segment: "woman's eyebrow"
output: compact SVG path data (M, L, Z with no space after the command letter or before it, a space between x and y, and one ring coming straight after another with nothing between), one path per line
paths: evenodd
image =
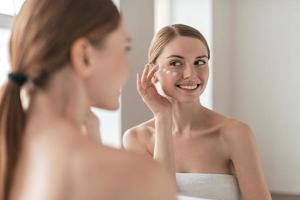
M196 58L196 59L203 58L208 58L208 56L206 55L202 55L197 57Z
M171 55L165 58L177 57L176 58L184 59L184 57L179 55ZM198 56L194 59L204 58L208 58L208 56L206 55L200 55L202 56Z
M175 57L182 59L184 59L184 57L177 55L171 55L166 58Z

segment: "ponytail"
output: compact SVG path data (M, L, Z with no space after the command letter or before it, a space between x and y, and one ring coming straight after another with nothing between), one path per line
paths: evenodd
M15 169L16 163L18 159L21 145L22 137L25 124L25 114L21 104L20 93L20 86L9 80L4 86L0 94L0 200L7 200L9 193L13 178L13 173Z

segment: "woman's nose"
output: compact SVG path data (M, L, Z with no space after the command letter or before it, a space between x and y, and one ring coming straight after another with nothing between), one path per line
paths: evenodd
M186 78L195 76L196 73L194 67L190 65L186 65L183 72L183 78Z

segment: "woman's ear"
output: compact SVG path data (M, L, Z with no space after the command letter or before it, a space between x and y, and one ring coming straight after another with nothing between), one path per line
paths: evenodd
M90 76L92 69L91 68L89 57L89 53L88 48L90 48L90 44L88 40L83 38L80 38L75 41L71 47L70 52L70 58L71 64L75 72L81 77L85 79L86 78Z

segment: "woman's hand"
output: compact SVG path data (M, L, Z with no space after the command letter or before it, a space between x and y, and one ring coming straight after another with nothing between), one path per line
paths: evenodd
M153 81L153 78L158 66L156 66L152 64L147 64L143 72L142 77L140 77L138 73L137 76L137 89L142 98L145 103L153 113L155 117L156 116L165 115L169 115L170 117L172 110L172 106L169 100L166 98L160 95L157 91Z

